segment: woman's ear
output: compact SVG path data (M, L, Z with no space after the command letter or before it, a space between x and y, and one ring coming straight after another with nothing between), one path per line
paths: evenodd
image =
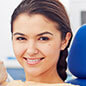
M67 46L71 37L71 33L69 31L66 35L66 36L64 40L62 40L61 49L62 50L64 50Z

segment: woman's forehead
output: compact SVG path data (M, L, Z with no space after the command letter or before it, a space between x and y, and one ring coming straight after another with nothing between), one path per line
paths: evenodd
M21 29L25 30L25 28L29 28L26 30L31 30L35 31L37 30L40 31L38 30L44 31L51 30L52 32L53 28L57 30L57 26L59 28L57 24L54 22L53 22L45 17L41 15L37 14L32 16L30 16L26 14L21 14L21 16L20 14L14 22L13 25L13 29L20 30L18 29L22 30Z

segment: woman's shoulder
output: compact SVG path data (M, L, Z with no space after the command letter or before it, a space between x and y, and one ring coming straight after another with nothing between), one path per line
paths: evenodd
M5 86L80 86L78 85L74 85L67 83L62 83L56 84L52 84L40 83L27 81L23 82L20 80L14 80L10 82Z
M20 80L14 80L10 82L8 82L6 86L26 86L25 83Z
M27 81L25 82L27 86L30 86L28 85L33 86L78 86L80 85L75 85L68 83L60 83L52 84L40 83Z
M80 85L76 85L67 83L62 83L57 85L58 86L78 86Z

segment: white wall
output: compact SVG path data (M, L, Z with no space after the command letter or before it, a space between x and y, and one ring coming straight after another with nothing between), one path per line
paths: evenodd
M19 4L21 0L0 0L0 58L1 60L8 56L13 56L12 44L11 46L12 42L11 44L11 38L10 25L10 21L11 15L14 9L18 4L18 2Z
M70 2L70 6L69 4L70 8L70 15L71 25L73 30L74 36L75 34L80 26L81 26L81 11L86 11L86 0L69 0Z

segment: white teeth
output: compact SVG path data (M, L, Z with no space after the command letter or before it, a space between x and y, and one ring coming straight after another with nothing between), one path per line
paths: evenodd
M33 62L37 62L41 59L30 60L32 59L27 59L27 61Z
M37 64L41 62L42 58L25 58L25 59L27 62L27 64L32 65L33 65Z

